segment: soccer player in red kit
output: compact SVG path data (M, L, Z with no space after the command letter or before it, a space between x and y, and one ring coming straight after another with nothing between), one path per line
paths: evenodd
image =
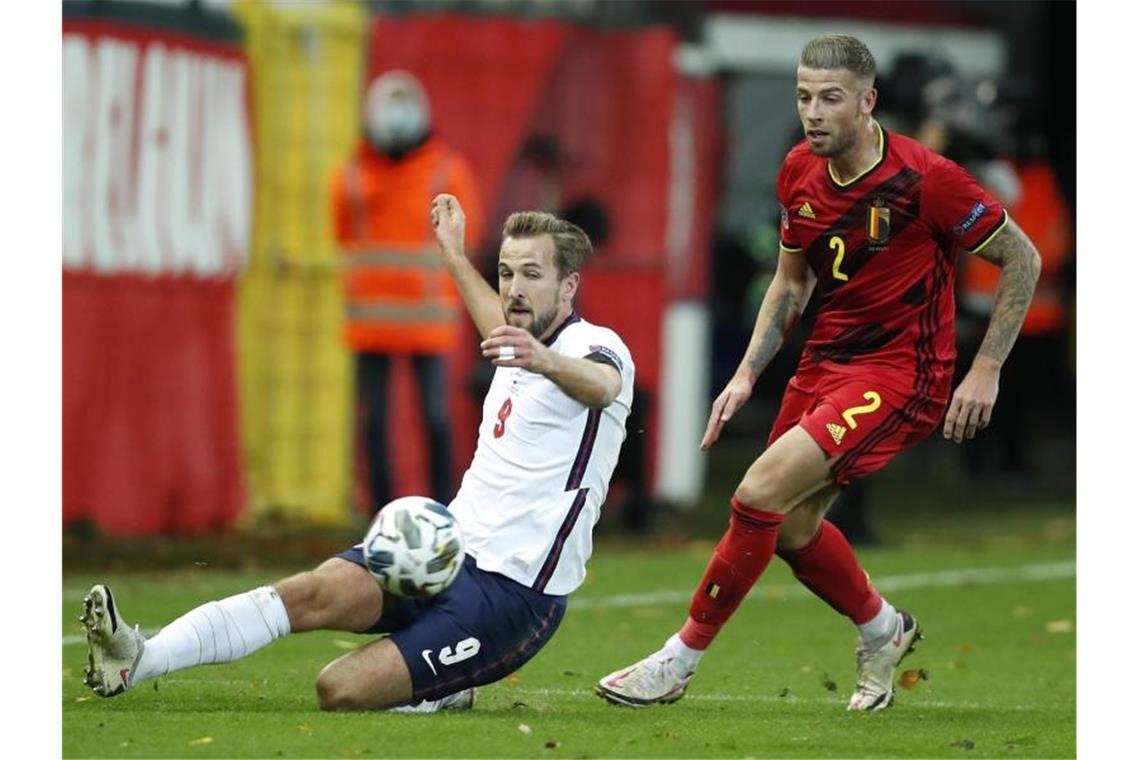
M802 51L797 71L796 102L805 138L788 153L776 182L782 220L778 270L763 300L748 349L735 374L713 404L701 449L712 446L724 425L750 396L755 382L802 313L813 291L819 291L819 313L795 374L788 385L765 450L747 471L732 497L729 524L696 590L685 623L657 653L600 679L595 691L611 702L639 707L681 699L702 655L776 554L805 586L857 626L862 640L857 651L857 682L848 710L882 710L892 702L894 669L922 635L915 617L890 605L873 586L843 535L823 517L841 488L882 468L894 457L942 425L944 436L960 443L987 426L998 391L999 374L1028 309L1040 266L1037 250L1005 211L964 169L910 139L884 130L873 117L875 61L863 42L842 34L813 38ZM968 373L950 396L954 359L954 261L959 252L983 257L1002 269L990 327Z

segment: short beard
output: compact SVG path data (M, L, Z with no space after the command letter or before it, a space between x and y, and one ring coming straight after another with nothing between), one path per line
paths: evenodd
M839 157L853 149L857 141L858 129L837 137L835 141L835 147L824 153L817 154L829 159Z
M535 315L529 331L535 338L541 340L542 336L550 326L558 314L558 307L556 306L541 316Z

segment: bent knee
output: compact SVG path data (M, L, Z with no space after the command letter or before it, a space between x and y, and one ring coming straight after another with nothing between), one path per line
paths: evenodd
M777 551L796 551L808 545L812 540L817 532L819 527L817 522L802 520L786 520L781 523L777 536Z
M737 501L752 509L773 513L782 513L786 511L783 497L776 482L776 476L759 473L755 475L750 474L738 486L734 494Z
M355 689L346 679L339 677L335 670L326 667L318 677L315 685L320 709L324 711L357 711L375 709L375 705L370 704L366 695Z
M799 511L798 507L807 500L816 498L821 489L827 487L827 481L813 481L795 468L782 463L775 463L765 466L755 466L747 472L734 493L737 500L752 509L786 515L794 510Z

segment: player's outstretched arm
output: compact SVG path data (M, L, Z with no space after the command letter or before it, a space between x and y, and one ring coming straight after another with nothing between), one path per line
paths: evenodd
M454 195L440 194L432 201L431 219L444 262L481 336L485 338L497 327L506 324L499 296L468 260L464 251L464 238L466 227L466 217L458 200Z
M1041 267L1040 257L1034 245L1010 217L1004 227L982 250L973 253L1001 267L994 307L986 334L969 371L953 394L944 425L944 437L958 442L973 438L975 432L988 426L998 393L1000 370L1016 339L1030 305Z
M735 374L713 404L704 436L700 448L706 451L717 439L723 426L749 397L756 380L780 348L787 334L800 318L814 288L815 276L803 254L781 252L776 273L763 299L748 348Z
M526 330L508 325L504 325L493 330L481 344L482 355L491 359L496 366L519 367L544 375L572 398L591 408L603 409L614 401L622 390L622 376L614 366L584 358L566 357L546 347Z

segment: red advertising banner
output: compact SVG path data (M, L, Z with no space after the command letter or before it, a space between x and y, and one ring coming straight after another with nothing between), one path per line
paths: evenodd
M172 9L162 15L166 24L150 26L130 17L129 5L96 3L97 16L66 12L63 27L64 160L63 341L63 523L85 519L110 536L200 532L230 524L244 504L238 443L232 282L246 262L252 211L252 156L245 54L232 39L221 39L194 27L201 15Z

